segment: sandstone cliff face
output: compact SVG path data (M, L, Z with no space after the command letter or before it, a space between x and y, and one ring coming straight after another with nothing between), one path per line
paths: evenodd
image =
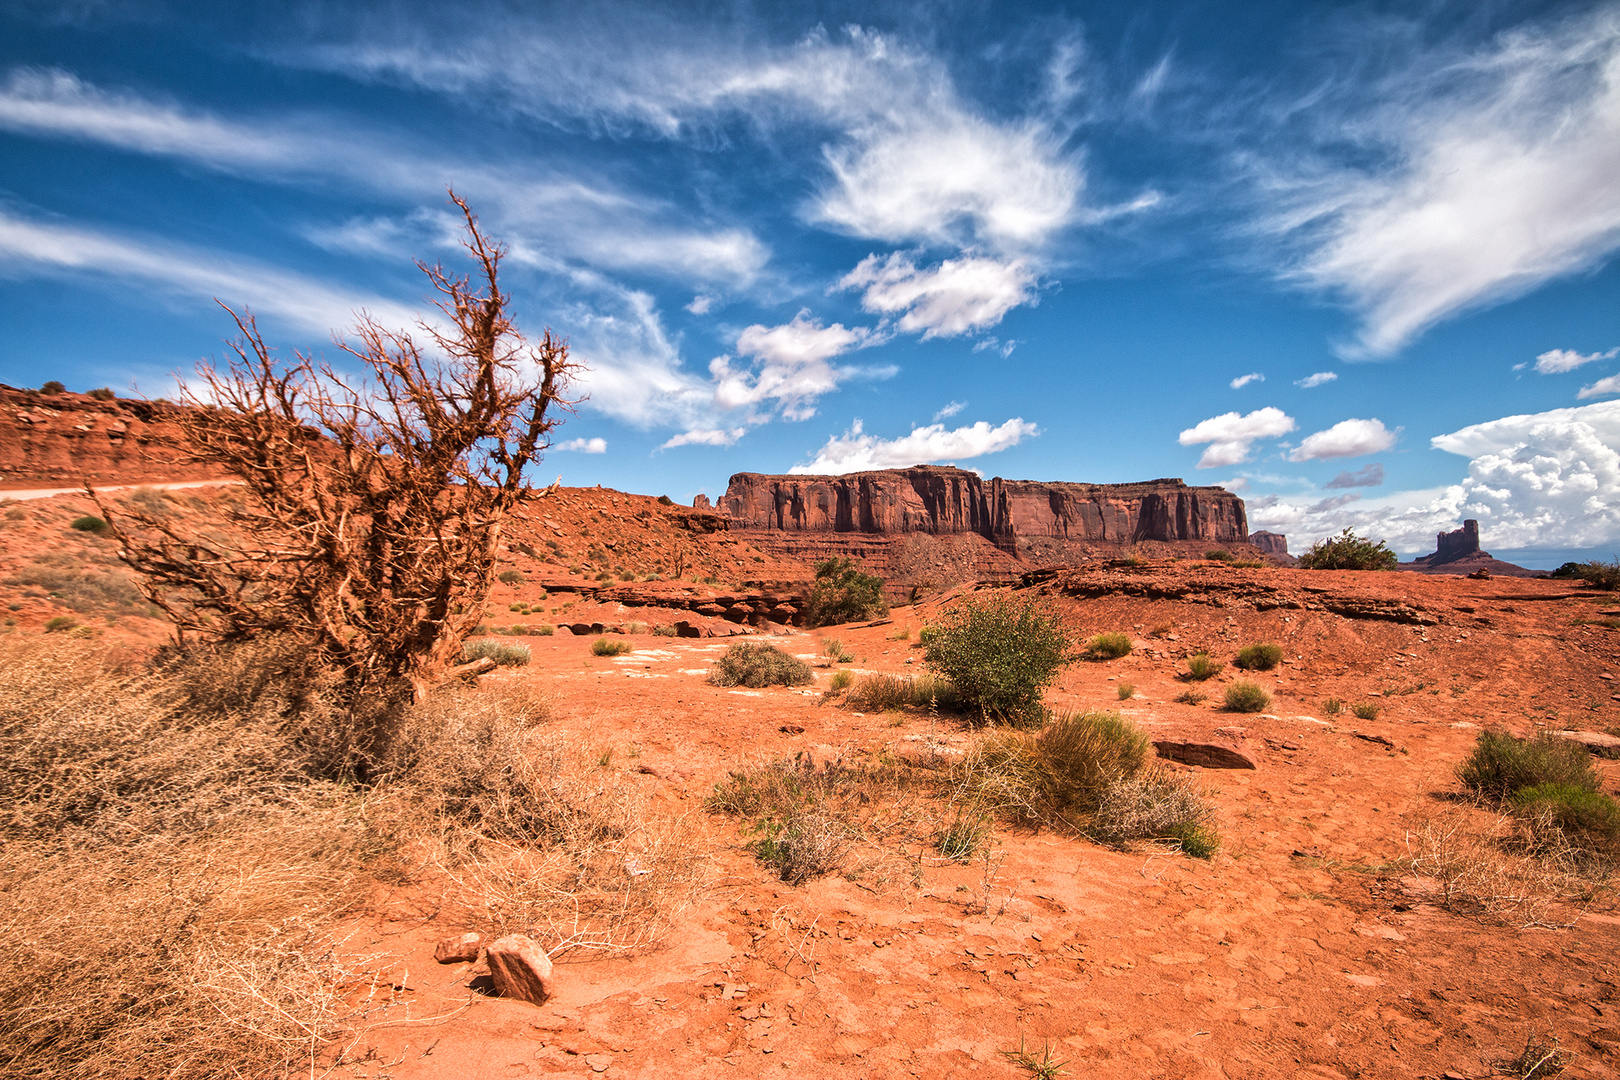
M179 429L171 417L176 407L157 402L121 399L102 401L75 392L47 395L0 384L0 488L77 486L87 479L98 485L210 479L220 476L220 471L189 461Z
M717 508L741 528L797 532L889 534L979 534L1011 552L1019 539L1035 537L1120 544L1154 541L1246 542L1249 532L1242 499L1218 487L1191 487L1176 479L1112 485L989 479L955 467L919 467L824 477L743 473L733 476Z

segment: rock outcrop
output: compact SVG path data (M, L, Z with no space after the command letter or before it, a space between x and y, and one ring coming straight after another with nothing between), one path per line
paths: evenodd
M1022 537L1127 544L1149 541L1247 542L1249 534L1243 500L1219 487L1191 487L1176 478L1128 484L1095 484L984 479L974 473L951 467L917 466L909 469L872 471L835 476L788 476L745 473L734 475L718 507L738 528L787 532L938 535L978 534L1012 554Z
M49 394L0 384L0 489L77 487L87 479L97 485L214 479L223 475L219 470L191 461L178 425L173 421L179 407L160 401L102 399L71 392Z
M1528 577L1537 575L1535 571L1496 559L1480 547L1479 523L1476 519L1467 519L1459 529L1437 534L1435 553L1415 559L1411 562L1398 564L1399 569L1432 574L1453 574L1474 577L1482 575L1485 580L1491 576Z
M1265 554L1288 555L1287 539L1285 535L1264 531L1258 531L1248 535L1248 543Z

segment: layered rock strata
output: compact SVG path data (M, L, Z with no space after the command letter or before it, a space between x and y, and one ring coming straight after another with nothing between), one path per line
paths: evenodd
M889 536L919 532L933 535L976 534L1015 554L1020 538L1040 538L1120 544L1188 541L1244 544L1249 537L1243 500L1219 487L1190 487L1177 478L1127 484L1093 484L989 479L952 467L917 466L909 469L873 471L836 476L787 476L744 473L734 475L717 508L739 528L785 532L852 533Z

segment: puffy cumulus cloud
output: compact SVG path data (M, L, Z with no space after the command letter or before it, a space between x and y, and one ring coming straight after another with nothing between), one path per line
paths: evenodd
M554 451L575 452L589 454L606 454L607 446L606 440L600 436L590 438L577 438L553 445L550 449Z
M1265 376L1257 371L1232 379L1229 385L1231 389L1238 390L1251 383L1265 381Z
M1360 487L1369 487L1382 485L1385 479L1385 470L1381 463L1374 462L1356 471L1342 471L1324 486L1329 489L1344 489Z
M1395 444L1399 430L1389 431L1379 419L1357 419L1352 418L1340 422L1325 430L1316 432L1306 437L1289 455L1289 460L1295 462L1360 456L1387 450Z
M1582 387L1577 394L1578 399L1586 399L1620 393L1620 375L1613 375L1598 380L1592 384Z
M745 426L729 429L699 429L686 431L671 438L661 445L660 449L667 449L689 445L718 446L732 446L747 432Z
M802 420L814 415L816 401L845 380L862 375L884 377L894 372L892 368L867 369L835 366L828 361L851 350L873 344L880 340L865 327L846 328L838 322L824 327L804 309L789 323L770 328L756 323L745 329L737 339L737 352L756 361L750 368L736 368L730 356L717 357L709 364L715 385L714 401L720 408L729 410L775 403L789 420Z
M1561 349L1553 349L1538 355L1534 367L1539 374L1556 374L1571 371L1587 364L1620 356L1620 346L1604 352L1595 352L1588 354L1582 354L1575 350Z
M1248 460L1252 443L1261 439L1279 437L1295 429L1296 421L1275 407L1265 407L1246 414L1231 412L1207 419L1180 433L1178 441L1183 447L1209 442L1197 465L1199 469L1235 465Z
M869 312L888 314L903 312L896 325L900 331L922 334L923 339L956 336L997 325L1011 308L1034 301L1035 275L1023 260L1002 261L984 257L970 256L941 262L938 267L919 269L907 255L893 253L884 258L870 254L837 284L840 289L862 289L862 307Z
M1343 146L1346 137L1358 143L1356 158L1376 165L1337 168L1313 161L1271 191L1283 209L1272 221L1280 230L1308 238L1309 251L1293 268L1302 280L1343 294L1364 317L1358 345L1349 354L1387 355L1447 316L1528 291L1549 280L1593 266L1620 246L1620 67L1620 9L1609 3L1573 19L1516 29L1469 53L1422 53L1372 92L1376 104L1357 115L1369 90L1364 82L1355 85L1357 103L1324 124L1323 145ZM1333 109L1318 100L1312 111L1324 116Z
M877 469L896 468L942 461L959 461L1004 450L1039 434L1037 426L1014 417L997 427L983 421L951 430L938 423L914 429L906 436L888 441L865 433L858 419L843 436L831 436L812 461L791 468L790 473L815 475L836 474Z
M1295 386L1302 389L1311 389L1335 381L1338 377L1337 373L1329 371L1314 373L1295 382Z
M1469 458L1466 476L1459 483L1438 489L1398 492L1338 508L1282 497L1249 502L1251 521L1260 527L1289 533L1296 548L1349 527L1387 541L1399 551L1432 551L1436 533L1453 529L1465 518L1478 518L1486 548L1593 548L1620 542L1620 401L1597 404L1508 417L1477 424L1430 440L1436 448Z

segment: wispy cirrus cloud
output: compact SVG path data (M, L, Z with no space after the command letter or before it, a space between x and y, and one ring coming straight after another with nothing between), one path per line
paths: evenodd
M960 461L1002 451L1039 434L1036 425L1015 417L995 427L985 421L949 430L939 423L913 429L909 434L890 440L865 434L861 420L856 420L844 435L830 437L811 462L793 466L789 471L794 474L830 475L948 461Z
M770 251L749 229L733 224L697 229L681 222L681 212L661 198L627 191L603 177L584 174L576 164L567 175L539 162L453 159L409 144L397 136L364 129L348 118L325 114L231 117L139 93L98 87L60 69L16 68L0 86L0 129L35 137L93 142L133 153L181 159L219 172L279 183L312 183L336 178L370 192L417 203L440 204L449 185L474 202L521 257L544 267L571 262L609 271L647 271L673 277L747 285L761 274ZM404 220L379 215L305 228L307 236L324 246L372 254L409 254L420 240L448 242L455 222L412 211Z
M410 328L425 312L376 294L360 291L340 283L287 271L278 267L153 236L98 229L41 218L30 218L0 207L0 276L85 277L132 287L189 305L206 306L216 299L237 308L275 316L322 339L354 323L362 309L389 327Z
M1336 372L1327 371L1314 373L1296 381L1294 385L1301 389L1312 389L1335 381L1339 378Z
M1350 146L1355 166L1329 163L1326 153L1294 162L1270 160L1255 165L1279 211L1267 213L1268 227L1305 244L1290 272L1296 279L1343 296L1363 319L1358 341L1344 351L1351 356L1387 356L1444 318L1524 293L1552 279L1596 265L1620 246L1620 99L1620 9L1602 4L1565 21L1523 25L1480 48L1418 48L1379 85L1347 84L1341 102L1318 88L1310 111L1319 118L1322 145Z
M1229 384L1229 387L1234 390L1240 389L1252 383L1265 381L1265 375L1259 372L1252 372L1232 379Z
M616 134L629 130L670 138L701 137L740 116L767 138L788 129L801 144L804 123L819 127L822 180L802 210L808 219L839 231L897 243L986 244L999 250L1028 249L1045 243L1081 216L1085 174L1079 156L1065 147L1066 130L1049 122L1040 108L1022 117L993 117L964 99L941 60L897 37L853 26L833 35L819 29L790 44L776 44L642 8L625 8L616 20L554 19L543 25L517 18L485 20L446 43L379 17L357 17L350 40L281 53L283 59L347 75L408 83L455 95L498 98L506 107L557 122L575 122Z

